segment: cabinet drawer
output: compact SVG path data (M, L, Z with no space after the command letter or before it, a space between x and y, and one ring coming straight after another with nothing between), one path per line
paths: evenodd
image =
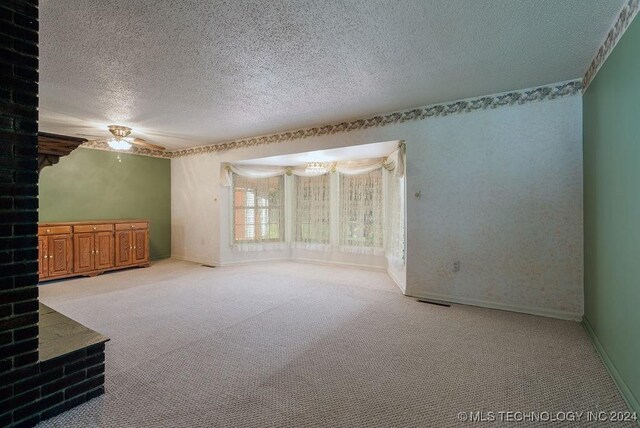
M116 230L125 230L142 229L146 229L148 226L148 224L143 222L138 222L134 223L119 223L115 225Z
M93 224L91 225L77 225L73 226L74 233L82 233L97 232L114 231L114 224Z
M48 226L50 227L42 226L44 227L39 227L38 231L39 235L46 235L67 234L71 234L71 226Z

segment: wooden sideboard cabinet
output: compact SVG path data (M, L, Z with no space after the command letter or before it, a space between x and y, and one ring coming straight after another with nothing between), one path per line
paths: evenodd
M44 223L39 225L39 275L41 281L82 275L89 276L94 276L106 271L139 266L144 267L149 266L149 220L106 220L102 221L68 222L62 223Z

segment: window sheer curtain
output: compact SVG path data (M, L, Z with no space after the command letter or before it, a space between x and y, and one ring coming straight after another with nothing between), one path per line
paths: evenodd
M405 263L405 176L399 176L392 171L386 172L386 186L387 190L385 215L387 236L386 239L386 255L388 263L397 267L402 267Z
M293 228L292 239L294 247L313 250L326 250L330 248L330 178L329 174L314 176L294 176L294 193Z
M406 191L405 187L406 183L405 165L406 163L405 144L401 143L396 151L393 152L387 159L385 163L386 178L386 206L385 213L386 247L386 257L389 264L397 268L401 268L405 265L406 261L405 253L406 249Z
M384 233L383 228L384 200L382 167L364 174L352 175L340 174L339 206L340 210L340 229L339 233L340 249L343 251L367 254L384 254Z

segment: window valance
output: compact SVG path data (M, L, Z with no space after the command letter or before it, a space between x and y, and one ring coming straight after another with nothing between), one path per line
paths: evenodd
M358 175L365 174L380 168L384 168L389 171L393 171L394 175L398 177L403 177L405 172L404 153L405 147L404 143L400 143L397 149L385 158L368 159L364 160L335 162L331 164L329 172L336 172L347 175ZM251 165L236 163L222 163L221 170L220 182L222 186L229 187L232 185L232 174L236 174L243 177L254 178L267 178L281 175L312 176L323 175L323 173L315 173L307 172L305 165L295 166L281 166Z

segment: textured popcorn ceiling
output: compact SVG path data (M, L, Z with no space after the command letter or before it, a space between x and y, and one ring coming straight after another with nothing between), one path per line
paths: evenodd
M117 123L134 127L134 135L176 149L345 120L417 106L528 87L582 77L624 1L620 0L550 0L520 1L508 0L324 1L86 0L41 0L40 67L40 125L41 131L106 136L106 125Z

